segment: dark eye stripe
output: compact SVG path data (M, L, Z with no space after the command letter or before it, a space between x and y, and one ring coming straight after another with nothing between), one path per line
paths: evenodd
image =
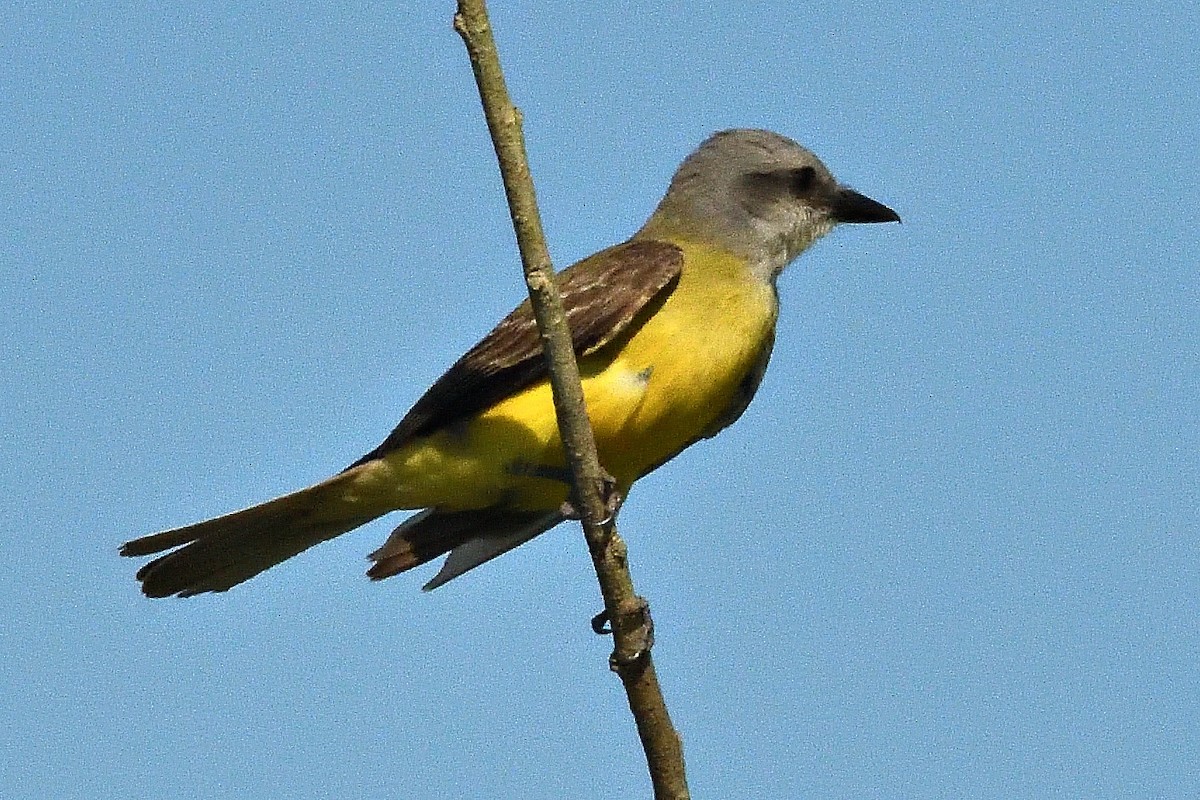
M804 195L811 191L815 184L816 180L816 172L814 168L810 166L804 166L792 171L790 176L789 187L794 195Z

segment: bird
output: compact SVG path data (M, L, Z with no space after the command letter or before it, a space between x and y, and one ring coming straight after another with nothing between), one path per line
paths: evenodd
M894 210L842 184L811 151L783 135L757 128L715 132L682 161L649 219L628 240L602 250L556 274L600 460L621 497L633 483L699 441L714 436L742 416L760 384L772 352L779 309L776 279L795 258L839 224L900 222ZM471 348L424 393L381 444L327 480L253 507L126 542L119 551L130 558L159 554L135 573L148 597L188 596L227 590L304 551L396 510L414 510L371 555L367 574L373 581L400 574L448 553L439 571L423 588L434 589L563 522L569 512L570 485L537 328L527 299Z

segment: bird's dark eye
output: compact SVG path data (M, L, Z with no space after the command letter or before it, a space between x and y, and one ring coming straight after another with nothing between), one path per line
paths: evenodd
M804 166L791 171L790 178L790 189L794 195L804 195L811 191L816 182L816 172L814 168L810 166Z

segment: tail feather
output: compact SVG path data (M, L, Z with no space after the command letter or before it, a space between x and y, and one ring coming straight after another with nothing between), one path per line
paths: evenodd
M488 508L476 510L450 512L428 509L412 516L395 529L383 546L368 556L374 562L367 574L373 580L379 580L411 569L449 552L449 557L437 575L423 587L427 592L527 541L563 521L562 513L541 511L527 512Z
M315 545L358 527L392 509L354 501L353 483L368 466L364 465L308 488L244 510L210 520L130 541L122 546L121 555L140 556L180 547L147 563L136 573L143 592L149 597L190 596L201 593L224 591Z

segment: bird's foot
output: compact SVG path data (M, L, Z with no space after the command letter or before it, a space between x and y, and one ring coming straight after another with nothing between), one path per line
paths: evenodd
M605 471L601 479L601 490L606 516L597 523L602 526L612 523L624 500L624 496L618 488L615 479ZM583 517L573 497L561 505L560 512L566 519L580 521Z

